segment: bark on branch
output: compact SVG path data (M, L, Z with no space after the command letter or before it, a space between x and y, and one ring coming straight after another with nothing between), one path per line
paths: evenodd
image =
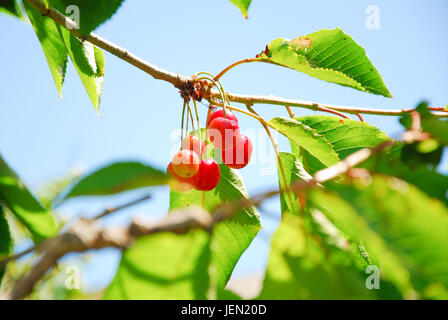
M29 273L21 278L16 284L12 291L2 298L7 299L22 299L32 292L33 288L42 276L55 265L58 260L69 252L84 252L89 250L109 247L123 249L129 247L136 238L161 232L172 232L180 234L186 233L193 229L203 229L211 232L215 224L230 218L241 209L251 206L258 206L261 202L282 192L277 189L256 195L251 198L244 198L235 202L218 206L211 214L199 207L192 207L171 211L167 216L156 222L149 222L136 219L127 227L102 228L98 227L96 219L80 219L68 230L54 238L48 239L38 247L42 254L39 260ZM373 149L367 148L362 149L352 154L345 159L332 166L319 171L308 181L301 181L291 184L289 190L296 192L321 184L347 172L352 168L364 161L373 154L381 151L394 142L390 140Z
M66 28L77 37L90 42L147 73L156 79L165 81L170 83L177 88L183 88L191 86L192 77L182 75L165 70L146 61L125 49L93 33L87 36L83 36L77 31L75 22L58 11L53 8L46 8L45 4L40 0L26 0L43 15L52 19L57 23ZM240 103L247 105L260 104L265 104L286 106L299 107L317 111L321 108L325 108L341 112L352 114L367 114L389 116L398 116L415 109L401 109L393 110L362 108L358 107L323 104L317 102L288 99L272 96L259 96L241 95L230 93L226 93L230 101ZM448 114L443 107L433 109L440 112L434 114L439 117L448 117ZM210 96L214 99L220 99L220 95L218 91L212 91Z

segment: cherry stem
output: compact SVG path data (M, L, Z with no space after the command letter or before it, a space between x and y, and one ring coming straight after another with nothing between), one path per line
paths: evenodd
M197 79L198 81L203 80L207 80L211 82L217 88L220 93L223 104L223 106L224 118L226 115L226 108L225 104L227 103L230 104L230 102L226 95L224 88L220 82L213 79L213 75L207 72L200 72L195 75L203 74L206 75Z
M226 108L230 109L230 110L242 113L252 117L257 120L271 128L275 130L277 130L275 127L261 117L257 114L250 112L234 107L230 106L226 106ZM210 103L212 104L212 103L220 107L223 107L224 109L224 105L221 103L217 101L213 100L209 100Z
M294 207L294 203L291 194L291 189L290 189L286 179L286 176L283 164L281 160L280 154L277 143L273 137L268 126L265 122L265 120L261 121L260 122L264 128L267 134L276 153L278 164L280 171L285 187L287 195L289 201L291 206L292 211ZM258 115L258 114L250 105L246 105L247 109L257 116L261 119L263 118Z
M217 81L226 73L233 68L241 64L261 61L257 58L247 58L242 60L241 60L234 63L223 69L218 75L214 77L214 80Z
M184 102L182 112L181 130L181 141L182 143L184 136L183 138L184 132L184 125L185 111L187 102L184 99Z
M319 111L331 113L339 116L346 119L350 119L351 118L342 113L335 110L329 109L321 106L317 106L317 110Z
M291 118L294 118L295 116L291 109L287 104L285 107L287 111Z
M202 134L200 124L200 120L197 105L195 100L193 98L193 102L195 110L197 122L198 128L198 132L197 130L199 137L199 156L202 161Z
M361 114L360 113L356 113L356 114L361 122L365 122Z
M187 112L186 127L185 132L185 136L188 136L189 129L190 117L190 112Z
M190 117L193 130L193 134L196 131L195 128L193 115L191 109L190 103L188 103L187 106L188 106L188 110ZM187 135L189 134L187 131Z

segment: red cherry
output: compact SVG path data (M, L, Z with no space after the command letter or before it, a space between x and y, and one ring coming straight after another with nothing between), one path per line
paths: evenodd
M200 161L199 157L194 151L188 150L181 150L174 155L172 162L172 167L174 172L179 176L183 178L189 178L194 176L198 172Z
M193 151L198 155L204 154L206 146L204 140L200 140L199 137L191 135L187 135L183 140L181 145L181 149L189 150ZM201 145L201 148L198 146Z
M220 117L222 118L217 118L211 121L208 130L210 140L216 148L225 150L233 148L237 141L240 135L240 132L238 124L236 121L227 119Z
M175 173L173 169L172 162L170 162L167 168L167 173L175 178L171 181L170 185L174 190L181 191L188 191L192 189L197 183L199 176L199 174L194 175L193 177L187 178L183 178L179 176Z
M218 184L220 177L220 170L219 166L215 160L211 159L205 159L207 160L202 160L200 166L198 174L198 180L194 188L201 191L209 191L215 188Z
M222 159L225 164L231 168L236 169L240 169L244 167L249 163L252 153L252 148L253 150L252 144L249 138L244 135L240 135L240 136L234 148L226 150L222 150Z
M220 109L211 113L207 120L207 126L209 126L212 121L217 118L224 118L231 120L236 121L238 125L238 121L236 117L231 110L226 109L226 113L225 118L224 115L224 109Z

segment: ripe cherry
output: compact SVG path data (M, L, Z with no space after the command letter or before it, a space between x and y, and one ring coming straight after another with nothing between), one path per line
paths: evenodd
M215 188L218 184L220 177L220 170L219 166L215 160L211 159L205 159L207 160L202 160L200 166L198 174L198 180L195 186L196 189L202 191L209 191Z
M189 178L194 176L198 172L200 161L199 157L194 151L188 150L181 150L174 155L172 162L172 167L174 172L179 176L183 178Z
M252 144L249 138L244 135L240 135L240 136L234 148L226 150L222 150L222 159L225 164L231 168L236 169L240 169L246 166L249 162L251 157L252 151Z
M189 150L193 151L198 155L204 154L206 146L204 140L200 140L198 136L188 135L182 140L181 149ZM199 147L201 144L201 148Z
M209 126L212 121L217 118L224 118L231 120L236 121L238 125L238 121L236 117L231 110L226 110L225 118L224 115L224 110L222 109L220 109L215 111L210 114L207 120L207 126Z
M233 148L235 145L240 135L240 132L238 124L236 121L227 119L222 117L220 118L216 118L210 122L208 130L210 140L216 148L224 150Z
M171 181L170 185L174 190L181 191L188 191L192 189L197 183L199 177L198 173L193 176L194 177L187 178L183 178L179 176L175 173L173 169L172 162L170 162L167 168L167 173L173 177L175 178Z

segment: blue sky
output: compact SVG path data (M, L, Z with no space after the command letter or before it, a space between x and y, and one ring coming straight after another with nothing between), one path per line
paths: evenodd
M113 18L95 32L156 65L172 71L188 75L201 71L216 73L233 62L259 53L272 39L279 37L292 38L326 28L340 27L366 49L367 54L382 76L394 98L389 99L324 82L291 70L264 64L242 65L221 78L223 84L229 92L264 95L268 94L326 103L381 108L397 108L413 107L422 99L428 99L434 107L448 104L448 2L444 0L420 1L399 0L369 1L358 0L332 1L252 0L248 20L243 19L238 10L226 0L206 1L131 1L127 0ZM99 118L94 110L73 67L69 66L63 90L64 99L60 100L38 40L30 26L3 14L0 18L0 153L34 191L47 180L56 178L75 168L93 169L117 160L142 160L164 169L170 160L170 153L175 143L170 138L172 131L179 127L182 102L177 92L171 85L154 79L143 72L107 53L104 91ZM277 198L266 203L268 213L262 214L263 236L258 237L240 261L234 273L238 276L261 272L266 264L268 245L266 238L276 228L279 208ZM112 250L105 250L95 255L86 268L86 282L90 290L106 285L113 275L120 255ZM105 220L107 224L126 223L134 213L156 217L163 215L168 207L169 191L166 187L153 189L154 199L147 203L122 212ZM69 216L94 213L106 206L122 202L136 195L128 194L110 198L72 200L56 212ZM261 165L253 164L240 171L251 194L277 186L276 174L259 177ZM396 118L365 116L366 120L398 139L401 129ZM367 5L377 5L380 11L380 27L377 31L365 27ZM267 119L287 113L278 106L259 105L255 109ZM246 116L239 115L240 127L248 129L260 129L259 124ZM293 109L296 115L313 114L309 110ZM281 150L290 151L283 139L280 144ZM201 116L205 117L206 107L200 106Z

